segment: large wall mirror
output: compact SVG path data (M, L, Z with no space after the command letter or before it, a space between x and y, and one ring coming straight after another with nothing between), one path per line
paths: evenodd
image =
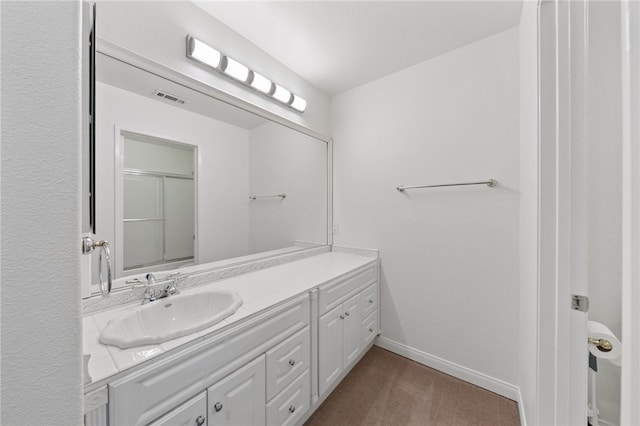
M96 125L95 130L96 238L110 241L116 279L153 271L165 271L201 265L205 268L327 244L328 168L328 147L326 142L222 102L209 95L98 51L96 55ZM97 292L97 259L92 259L91 275L92 295ZM120 279L113 288L127 286Z

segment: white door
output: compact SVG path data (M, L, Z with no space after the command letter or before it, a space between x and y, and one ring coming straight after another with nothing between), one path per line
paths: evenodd
M640 23L640 4L635 1L622 1L621 6L622 30L622 94L623 98L622 113L623 139L623 224L622 323L622 340L623 344L621 384L621 424L635 425L640 424L640 353L640 273Z
M265 414L266 407L265 356L263 355L221 380L207 389L208 409L209 417L207 426L226 425L246 426L251 425L264 425L266 421Z
M343 322L342 318L344 318L342 304L320 317L318 330L319 336L319 391L321 396L325 392L341 373L343 368Z
M589 92L586 87L589 83L588 44L588 0L570 2L568 12L569 34L568 47L569 71L568 78L570 83L569 92L566 96L568 103L567 107L570 121L568 138L570 145L567 158L560 158L560 166L569 167L570 172L561 177L567 192L559 194L565 200L564 207L561 203L561 210L569 210L566 214L568 227L562 237L567 243L568 248L565 259L570 288L571 297L580 296L588 297L588 244L589 240L588 209L589 176L587 160L588 141L587 130ZM569 314L568 340L571 346L568 359L570 375L568 382L570 387L568 417L570 424L583 425L587 423L588 379L588 357L587 330L588 306L583 307L572 305Z
M347 300L343 305L344 315L343 324L343 344L344 362L343 366L346 367L354 361L360 353L361 349L361 340L360 336L361 332L361 319L360 297L360 293Z
M543 0L539 8L539 182L539 304L538 357L538 394L537 419L539 424L585 425L587 417L588 350L586 336L587 313L572 308L572 295L587 296L586 249L587 244L586 197L585 95L586 73L586 0L570 2Z

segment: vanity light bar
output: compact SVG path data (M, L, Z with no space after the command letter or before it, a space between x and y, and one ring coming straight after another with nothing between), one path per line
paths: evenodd
M187 43L186 55L187 57L210 67L232 79L245 85L302 113L305 111L307 104L306 100L270 80L266 77L254 71L232 58L223 54L214 48L187 34Z

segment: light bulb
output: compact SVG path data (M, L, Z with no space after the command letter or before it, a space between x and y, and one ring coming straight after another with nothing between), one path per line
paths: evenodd
M229 76L233 78L242 82L246 82L249 75L249 70L246 66L242 64L230 57L226 56L224 61L223 72Z
M214 68L217 68L220 64L222 56L220 52L204 43L190 36L188 40L188 45L187 56Z
M293 100L290 105L293 108L300 112L304 112L306 108L307 103L306 100L294 94L293 96Z
M275 90L272 96L276 99L283 103L287 104L291 101L292 93L283 87L277 84L275 84Z
M268 79L262 75L254 71L253 70L250 86L259 91L265 94L270 94L272 89L272 82Z

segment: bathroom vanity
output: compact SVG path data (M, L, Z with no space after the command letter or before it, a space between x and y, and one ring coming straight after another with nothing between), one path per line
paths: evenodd
M236 291L244 301L236 313L208 329L158 345L123 350L98 343L98 334L108 321L124 314L138 304L118 307L85 317L85 346L93 356L107 352L109 356L88 364L93 381L85 386L85 425L216 425L235 424L258 425L300 424L310 416L371 346L379 330L379 288L377 251L332 251L180 290L184 293L222 289ZM114 368L102 367L110 357ZM171 297L150 303L170 303Z
M83 213L95 219L86 231L96 242L109 241L113 250L113 294L103 290L100 258L87 258L83 265L84 354L89 356L85 386L85 425L222 425L301 424L312 414L373 343L379 331L378 251L333 247L331 138L307 127L310 122L284 105L263 105L262 96L249 91L240 96L229 95L225 89L229 82L210 74L211 70L184 54L183 22L200 22L202 11L190 3L158 3L151 7L133 2L102 2L93 13L101 34L94 34L95 79L93 98L98 115L93 133L95 164L86 174L94 177L96 191L90 191ZM167 292L169 281L159 275L170 270L181 278L173 284L182 294L150 302L168 308L173 297L221 290L234 292L243 300L236 312L208 328L161 343L125 348L102 344L99 337L109 322L137 309L150 290L143 287L144 274L153 273L159 281L151 290ZM120 37L127 28L137 31L138 24L126 24L137 13L165 22L162 33L180 47L161 49L168 56L157 57L136 45L137 38ZM149 46L158 46L158 37L148 38Z

